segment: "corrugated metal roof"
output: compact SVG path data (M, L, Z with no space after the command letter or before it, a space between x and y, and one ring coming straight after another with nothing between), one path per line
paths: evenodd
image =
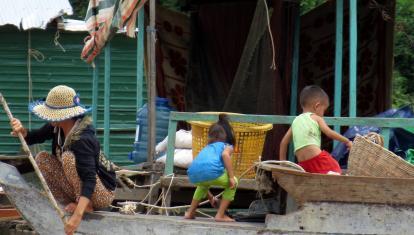
M45 29L47 24L52 20L64 14L72 15L73 13L72 8L68 0L12 0L14 1L6 0L0 0L0 26L9 24L14 25L20 29L26 30L32 28L38 28Z
M60 84L65 84L74 88L80 95L83 104L88 105L92 104L92 68L81 60L79 56L83 46L82 42L87 33L81 33L61 32L59 40L66 52L55 46L53 42L55 31L48 31L32 30L31 35L31 47L42 53L45 57L44 61L31 60L31 76L33 84L33 98L37 99L45 97L51 88ZM128 160L128 152L133 150L136 122L136 40L128 38L122 35L118 35L112 39L111 97L110 112L111 116L110 151L109 159L120 165L128 165L134 163ZM31 117L32 128L38 128L46 122L29 115L27 106L28 102L28 77L27 58L28 32L20 32L16 30L6 31L2 29L0 40L0 90L6 99L14 116L22 121L25 126L29 127L29 117ZM16 155L20 150L20 145L17 138L10 137L10 128L8 118L0 106L0 154ZM100 56L100 65L98 119L96 125L100 141L102 144L103 128L104 60L104 56ZM49 143L43 146L49 148Z

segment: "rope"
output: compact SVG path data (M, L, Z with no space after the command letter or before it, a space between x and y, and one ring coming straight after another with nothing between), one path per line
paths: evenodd
M168 188L167 189L166 193L162 195L164 196L163 197L162 206L164 206L165 208L166 204L166 195L168 195L170 189L173 181L174 179L174 174L172 174L172 177ZM168 210L165 211L167 216L169 215L168 212Z
M270 24L269 7L268 9L267 1L265 0L263 0L265 5L267 17L267 23L269 35L271 40L272 48L272 63L270 67L271 69L275 70L277 69L275 59L275 48L274 41Z
M43 54L39 51L31 48L31 32L32 31L28 30L28 44L27 59L27 63L28 83L28 103L31 103L33 100L33 84L31 74L31 58L33 57L36 61L41 62L43 62L45 58ZM30 131L31 129L32 121L31 119L31 115L30 111L28 111L28 115L29 125L28 127Z
M60 33L58 29L55 34L54 41L55 46L59 46L62 51L65 52L66 52L66 51L63 46L59 43L58 39L60 38Z
M169 191L172 185L174 178L174 174L172 174L171 180L166 192L162 192L154 204L149 204L144 202L150 194L154 186L160 184L160 180L153 184L146 186L152 186L149 192L142 201L135 203L146 207L151 208L147 211L147 215L154 209L165 210L168 216L168 210L174 210L178 211L182 209L187 209L192 205L186 205L170 207L165 206L166 204L166 198L165 198ZM268 161L257 162L253 165L244 171L238 178L241 179L251 170L256 167L257 167L256 173L261 169L261 165L267 164L266 166L272 168L271 164L275 164L275 168L277 168L276 164L277 165L287 166L296 169L296 170L305 172L305 170L300 166L292 162L288 161L266 160ZM199 206L209 203L209 199L199 203ZM214 196L214 199L216 199L222 195L224 192L224 191ZM212 217L208 215L196 209L197 212L206 216ZM162 200L162 205L157 207L157 205L160 200ZM260 196L263 201L262 195L260 195ZM167 177L171 175L167 175Z
M146 188L150 187L150 188L155 186L161 183L158 181L152 184L144 185L138 185L134 183L134 185L133 183L134 188Z

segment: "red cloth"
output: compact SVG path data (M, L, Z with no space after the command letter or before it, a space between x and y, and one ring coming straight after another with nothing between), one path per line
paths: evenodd
M339 173L342 173L341 169L337 161L327 152L323 150L320 154L312 158L298 163L306 172L313 173L327 174L330 170L331 171Z

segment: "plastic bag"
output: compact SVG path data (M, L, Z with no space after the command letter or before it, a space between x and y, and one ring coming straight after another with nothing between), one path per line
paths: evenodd
M411 139L414 139L414 135L408 131L401 128L392 128L390 132L390 137L389 150L402 157L405 158L405 151L411 144ZM410 106L405 106L399 109L390 109L386 111L375 116L376 117L399 118L414 118L414 113ZM382 128L370 126L351 126L343 135L352 141L355 138L356 134L362 135L366 135L370 132L380 133ZM337 160L342 168L347 168L348 156L348 150L344 143L339 143L331 153L333 157ZM414 141L412 144L414 145Z

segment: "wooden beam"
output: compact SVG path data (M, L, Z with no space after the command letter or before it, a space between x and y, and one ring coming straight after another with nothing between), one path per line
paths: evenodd
M414 119L410 118L386 118L364 117L324 117L324 118L328 125L335 126L333 125L348 126L361 125L381 127L414 127ZM249 114L239 115L229 114L230 120L236 122L264 123L281 124L285 124L290 125L293 121L296 116L270 115L261 115ZM218 114L205 114L186 112L176 112L172 111L170 114L170 120L177 121L201 121L214 122L218 120Z
M21 218L21 216L18 211L14 208L0 208L0 221L4 221L13 220Z

